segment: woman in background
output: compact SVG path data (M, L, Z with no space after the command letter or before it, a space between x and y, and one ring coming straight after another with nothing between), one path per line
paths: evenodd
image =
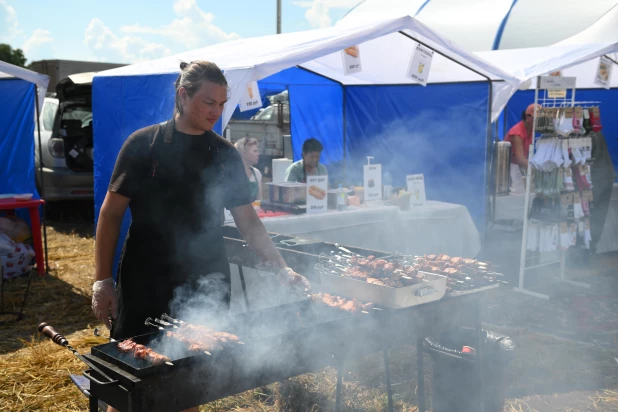
M523 193L525 190L522 179L521 169L526 170L528 166L529 148L532 143L534 111L534 104L530 104L522 114L522 120L509 130L504 140L511 143L511 169L512 189L516 192Z
M259 161L259 157L260 155L257 141L255 138L247 137L238 140L234 145L241 157L244 166L245 172L249 180L251 195L254 201L257 200L262 201L262 177L261 172L256 168L252 166L256 165Z

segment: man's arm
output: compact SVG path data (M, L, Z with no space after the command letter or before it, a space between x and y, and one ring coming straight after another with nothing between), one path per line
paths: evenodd
M122 221L130 200L129 198L113 192L108 192L102 205L96 230L95 255L95 280L103 280L112 276L112 272L113 260L119 236Z
M236 207L230 210L233 216L237 227L243 237L248 243L252 250L255 252L273 268L281 282L285 285L289 287L297 293L305 295L311 290L311 285L306 278L296 273L291 269L287 265L275 247L265 228L255 212L251 204Z
M248 204L231 209L231 212L237 227L243 237L248 243L252 250L256 252L261 258L278 270L288 267L286 263L281 256L275 247L270 237L261 221L257 215L251 204Z

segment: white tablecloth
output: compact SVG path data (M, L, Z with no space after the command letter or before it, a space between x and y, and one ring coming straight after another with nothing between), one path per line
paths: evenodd
M268 218L262 220L268 231L287 235L298 235L309 238L346 245L389 252L399 252L419 255L429 253L444 253L458 256L473 257L480 251L481 245L479 233L465 206L433 201L428 201L425 207L403 212L394 206L361 207L341 212L331 211L322 214L289 216Z
M597 253L601 253L618 250L618 184L614 184L612 194L602 235L597 246ZM525 200L525 195L521 194L516 195L502 196L496 196L496 220L503 220L512 219L523 220Z

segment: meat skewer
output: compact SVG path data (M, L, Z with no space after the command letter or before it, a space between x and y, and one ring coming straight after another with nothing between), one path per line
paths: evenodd
M356 299L348 299L338 296L325 293L312 294L312 299L314 303L325 305L329 307L341 309L342 310L353 314L359 312L367 314L369 309L373 309L373 303L368 303L364 304L360 302Z
M127 353L131 352L136 359L142 359L146 360L154 365L158 365L164 363L170 366L174 366L170 358L164 355L158 353L149 348L142 344L138 344L130 338L126 340L122 341L117 344L118 349L122 352Z

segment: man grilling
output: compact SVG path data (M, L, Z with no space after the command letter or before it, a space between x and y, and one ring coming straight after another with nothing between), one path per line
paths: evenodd
M227 82L220 69L212 62L197 61L190 64L181 63L181 72L176 81L175 112L172 120L135 131L125 142L118 156L105 199L101 208L96 234L95 257L95 277L92 304L95 316L111 330L111 337L118 340L149 332L143 320L173 311L170 307L176 289L188 290L205 294L212 307L207 316L228 311L230 299L230 272L221 230L223 207L229 209L242 236L259 256L277 270L280 281L297 292L308 292L309 282L289 268L276 249L253 208L250 188L241 158L233 146L211 130L221 115L227 99ZM133 219L124 245L115 291L112 278L112 266L122 220L128 206Z

